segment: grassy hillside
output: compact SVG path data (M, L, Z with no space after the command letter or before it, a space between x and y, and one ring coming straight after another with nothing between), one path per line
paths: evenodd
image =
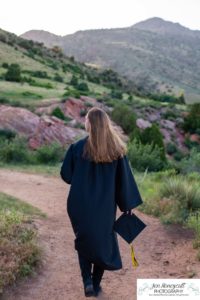
M158 18L153 18L146 21L138 23L133 26L125 28L94 30L79 31L74 34L58 37L55 41L55 35L51 38L50 34L38 31L27 32L22 37L41 41L48 46L52 46L56 42L68 56L72 55L78 60L90 64L102 67L109 67L132 80L138 88L147 92L173 93L177 95L184 92L188 103L195 102L199 102L200 88L200 84L199 80L200 74L200 55L199 51L200 41L200 32L190 30L176 23L168 22Z
M1 103L6 102L6 98L10 102L8 103L15 105L15 104L25 106L34 105L43 99L58 98L58 100L62 99L67 90L69 95L76 96L75 88L70 82L74 75L79 83L86 83L88 87L89 91L80 91L84 94L89 94L94 96L98 96L111 90L110 83L110 79L103 76L93 68L88 67L81 63L74 61L73 57L70 58L65 56L60 48L56 47L49 49L37 42L27 41L8 32L0 30L0 93ZM21 70L21 79L19 83L14 80L6 80L5 76L11 64L18 64ZM122 90L126 88L125 81L122 77L118 81L125 82L119 86L123 88ZM117 87L117 85L113 80L112 84Z

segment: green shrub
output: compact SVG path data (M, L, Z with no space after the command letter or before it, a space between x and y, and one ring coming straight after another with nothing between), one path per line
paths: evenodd
M2 62L2 67L6 69L8 69L9 65L9 64L4 62L3 64Z
M173 156L176 161L181 161L184 157L185 156L183 152L181 152L178 148L176 152L176 154L175 152Z
M196 103L191 105L189 115L184 118L184 122L182 126L185 131L189 131L190 133L194 133L198 130L200 129L200 103Z
M132 167L139 171L144 171L147 169L150 171L158 171L163 169L165 165L161 158L160 157L160 149L156 144L155 146L151 143L152 144L147 144L145 145L141 143L142 142L136 139L133 139L132 141L128 143L128 154Z
M46 71L42 71L40 70L36 71L28 70L24 70L23 73L26 73L34 77L40 78L44 78L46 79L50 78L47 73Z
M76 90L70 90L66 91L63 95L63 97L74 97L78 99L79 97L80 99L80 92Z
M190 228L194 230L196 239L195 242L196 245L199 245L196 247L195 248L199 247L200 249L200 210L198 210L195 212L190 213L186 222L186 225L184 225L188 228Z
M77 87L78 83L78 78L74 75L73 75L70 82L70 85L74 85L72 86Z
M169 142L166 147L166 150L169 155L171 155L177 152L177 147L174 143L170 142Z
M133 96L134 95L130 94L128 96L128 101L131 103L133 100Z
M88 83L82 82L78 84L77 87L78 90L84 92L88 92L89 90L89 88L87 84Z
M9 104L10 103L9 99L8 99L5 97L0 97L0 104Z
M143 130L140 137L143 144L153 144L153 146L157 145L159 147L160 151L160 156L163 161L166 161L165 150L165 148L162 133L161 133L157 124L153 123L151 127L148 127Z
M99 84L100 84L100 79L97 75L93 74L88 74L90 73L86 72L87 80L94 83Z
M175 175L177 175L177 170L173 168L169 168L171 169L167 169L159 171L155 173L154 174L154 179L157 180L165 180L165 179Z
M113 89L110 94L111 97L113 98L122 99L123 97L123 93L119 90L115 90Z
M9 65L9 66L5 75L5 80L9 81L13 81L20 82L21 80L21 69L19 65L17 64L13 64Z
M141 129L136 126L131 132L129 135L130 142L131 141L135 139L136 139L141 142L141 139L142 131L140 130Z
M32 99L41 99L44 97L39 94L34 93L29 91L25 91L23 92L22 93L23 98L24 97L28 97Z
M121 126L125 133L129 134L130 133L136 128L136 115L130 110L128 106L124 105L119 105L119 104L115 106L111 113L111 117L117 124Z
M166 110L167 111L162 114L163 118L171 120L175 120L176 119L178 115L177 115L176 111L173 110L175 109L169 109L169 108Z
M80 112L80 116L85 116L87 113L87 109L81 109Z
M62 160L64 150L59 143L55 142L53 142L49 145L44 145L37 149L36 154L36 160L38 163L53 164Z
M178 95L180 96L174 96L176 95L162 93L154 94L149 93L147 96L148 96L148 98L158 101L163 102L173 103L184 104L185 102L184 94Z
M193 172L197 172L200 173L200 153L197 148L193 148L190 152L189 157L186 157L181 160L180 167L181 173L185 174Z
M40 263L41 259L42 249L38 246L37 241L37 233L33 226L29 224L31 220L30 218L15 210L3 209L5 210L0 210L0 241L1 257L0 284L0 295L2 294L5 287L12 284L19 278L33 273L34 267Z
M54 80L58 82L63 82L63 78L64 77L60 76L57 72L54 77Z
M192 141L188 135L187 135L184 140L184 143L187 148L190 149L197 147L199 145L197 141Z
M27 150L27 142L25 138L23 137L18 137L17 135L11 140L6 140L0 144L0 161L4 162L5 163L26 163L30 161L30 154Z
M53 89L53 85L49 82L45 83L37 82L35 80L31 80L29 83L31 86L42 87L42 88Z
M16 132L12 130L8 129L0 129L0 140L5 140L5 139L9 140L13 139L16 135Z
M178 176L171 176L170 178L166 178L162 185L160 186L160 190L159 192L161 199L167 199L168 205L165 205L165 210L162 211L161 218L163 222L168 223L179 223L183 224L189 215L192 210L200 209L200 189L198 184L192 183L187 179L180 175Z
M107 69L100 72L99 77L102 83L103 84L109 88L114 89L121 89L123 87L123 83L119 74L111 69Z
M49 66L55 70L58 70L59 68L59 64L55 61L51 61L49 64Z
M4 163L12 163L21 164L19 163L28 164L43 164L41 163L49 164L53 164L61 161L65 150L60 144L56 142L52 142L51 144L41 146L41 147L36 150L32 150L28 148L27 138L16 135L15 137L10 140L0 139L0 161Z
M74 64L68 63L70 64L65 64L65 68L69 71L71 71L73 73L82 74L83 72L81 68L81 67L76 64ZM72 61L74 62L73 59Z
M85 102L85 106L89 107L93 107L93 104L89 102Z
M187 174L188 181L189 180L194 181L199 181L200 183L200 172L193 171Z
M54 108L54 109L51 114L51 115L55 116L60 119L65 120L65 116L63 112L60 108L61 107L58 107Z

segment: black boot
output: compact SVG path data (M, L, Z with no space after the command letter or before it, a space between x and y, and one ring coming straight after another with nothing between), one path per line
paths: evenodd
M88 297L96 296L96 293L93 286L93 285L92 281L91 283L84 284L84 288L85 296Z
M95 296L95 293L93 285L91 269L92 269L92 265L90 261L89 261L78 252L79 263L82 277L84 289L84 292L86 297L90 297Z
M96 296L98 296L99 293L102 292L102 287L100 285L101 280L103 276L104 270L98 266L96 265L94 265L93 270L93 277L92 275L93 284L95 295Z

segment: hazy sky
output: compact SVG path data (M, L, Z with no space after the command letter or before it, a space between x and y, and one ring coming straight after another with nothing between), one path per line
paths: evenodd
M79 30L102 28L111 28L131 26L137 22L153 17L160 17L166 20L177 22L189 28L200 30L200 0L69 0L0 0L0 28L18 34L18 35L32 29L43 29L59 35L63 35L73 33Z

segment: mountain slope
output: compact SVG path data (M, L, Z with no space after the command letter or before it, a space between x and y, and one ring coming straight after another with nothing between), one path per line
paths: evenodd
M190 30L190 29L183 26L179 23L176 23L168 21L163 20L162 18L154 17L155 18L151 18L144 21L139 22L133 25L132 27L143 30L150 31L158 33L174 35L189 35L194 37L198 35L200 35L200 31Z
M67 96L79 97L80 92L84 95L88 94L91 96L101 95L105 92L110 92L110 86L115 87L119 84L121 88L125 87L126 81L116 73L112 73L118 81L111 81L108 75L106 78L101 72L85 65L77 62L72 58L66 57L60 48L56 47L52 48L45 47L42 43L24 39L6 31L0 29L0 103L8 103L14 105L27 107L29 108L36 105L42 99L58 98L60 99ZM5 75L8 71L9 65L16 64L20 67L21 78L20 82L12 80L6 80ZM78 91L78 84L84 83L88 89L87 91ZM71 80L74 76L76 84L71 84Z
M27 38L25 39L31 40L31 39L38 42L42 43L44 42L46 46L51 48L52 47L55 45L59 45L62 40L62 36L59 36L55 34L51 33L47 31L41 30L30 30L21 35L22 38Z
M177 23L168 22L158 18L154 18L138 23L128 28L106 29L79 31L73 34L60 37L57 41L67 55L73 56L79 61L104 67L111 67L122 75L134 80L138 87L156 92L165 92L179 93L184 90L188 101L194 101L198 99L200 94L200 31L194 31L184 27ZM43 39L44 44L48 45L51 41ZM40 36L40 32L37 32L38 36ZM28 37L26 33L23 37Z

